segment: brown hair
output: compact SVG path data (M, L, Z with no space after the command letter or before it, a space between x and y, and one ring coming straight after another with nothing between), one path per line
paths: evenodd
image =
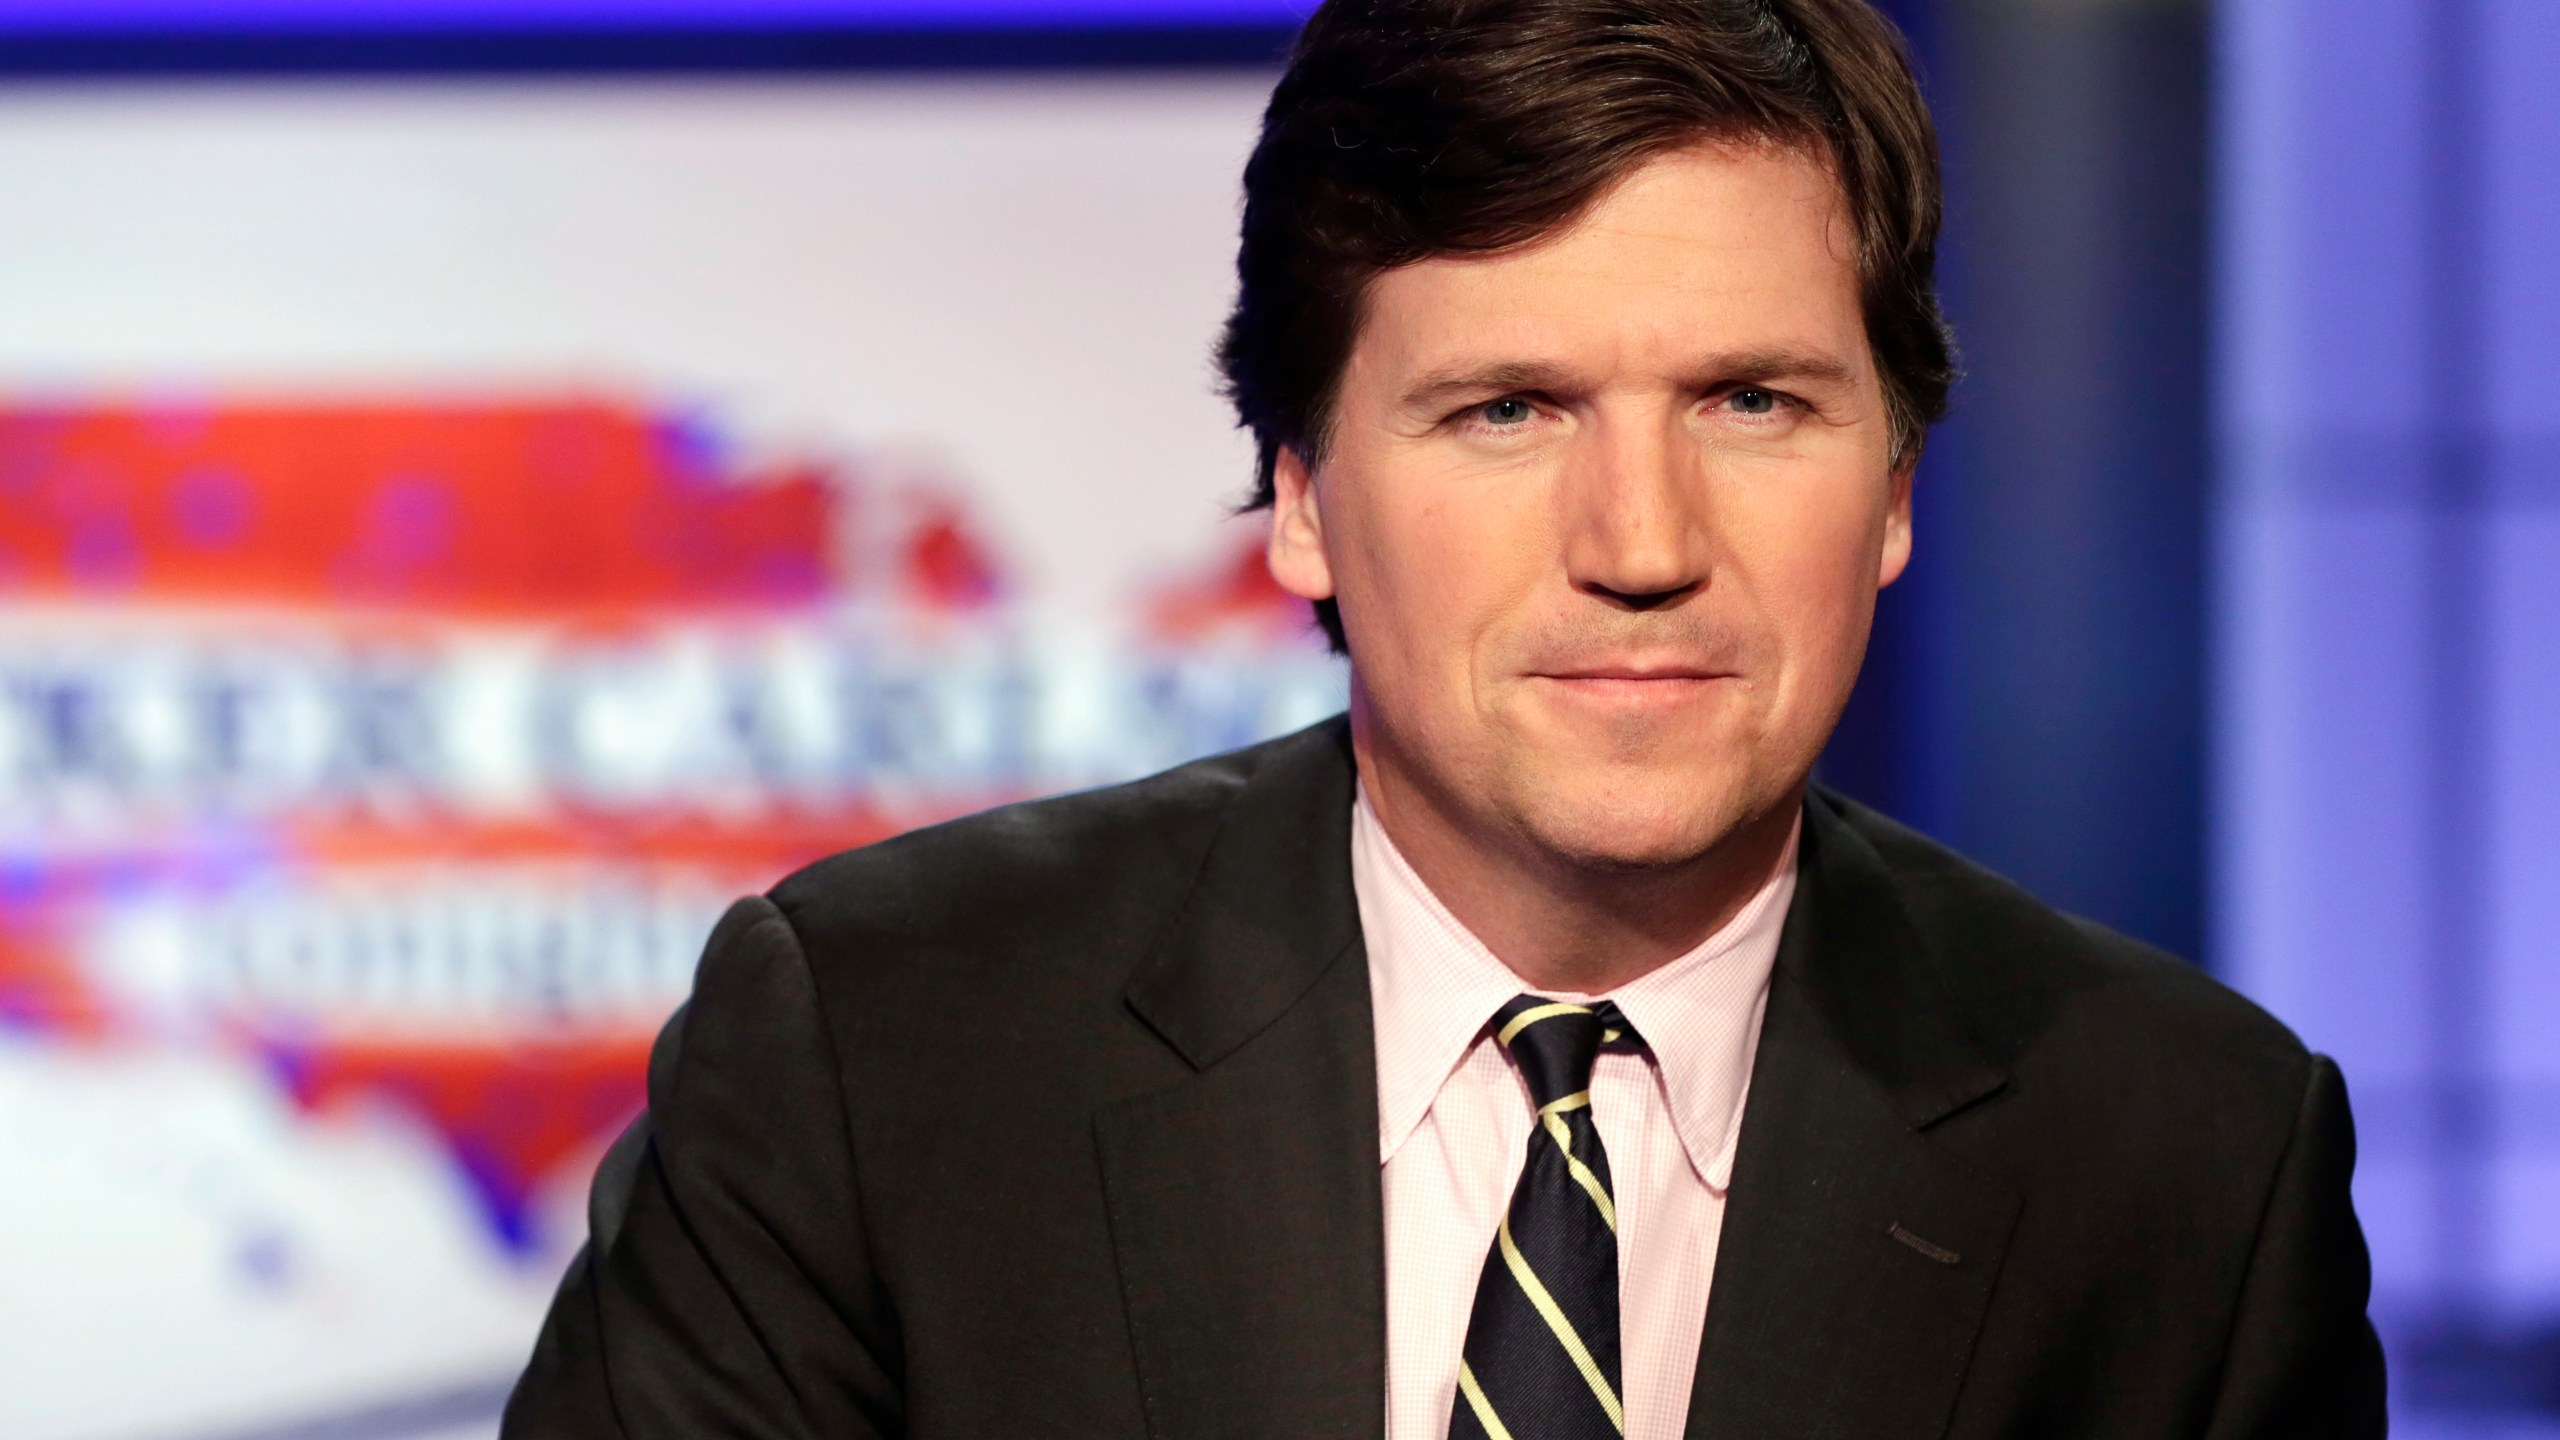
M1571 222L1609 186L1655 155L1701 139L1774 142L1819 153L1839 177L1854 225L1865 324L1886 393L1896 464L1915 458L1927 427L1941 415L1955 370L1932 282L1941 190L1933 128L1895 29L1864 0L1327 0L1306 25L1266 111L1260 139L1245 169L1238 298L1217 353L1227 392L1260 452L1251 509L1273 503L1273 468L1283 446L1317 463L1369 279L1391 268L1438 254L1496 251L1534 241ZM1343 641L1336 607L1324 601L1317 614L1338 649Z

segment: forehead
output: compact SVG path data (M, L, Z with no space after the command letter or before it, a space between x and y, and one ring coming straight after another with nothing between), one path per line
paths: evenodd
M1384 272L1368 288L1352 364L1404 369L1519 356L1525 350L1623 364L1742 349L1822 350L1861 370L1867 368L1852 224L1844 194L1828 163L1797 148L1703 142L1654 157L1610 188L1568 226L1531 244L1490 255L1433 257Z

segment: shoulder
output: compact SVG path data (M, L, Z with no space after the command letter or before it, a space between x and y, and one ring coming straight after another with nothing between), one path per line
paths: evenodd
M975 932L1054 920L1058 909L1108 904L1115 892L1139 892L1180 884L1205 852L1226 804L1254 770L1261 747L1210 758L1127 784L998 807L830 856L788 876L768 892L775 906L802 932L854 926L922 938L939 931Z
M1932 977L1982 1045L2026 1079L2104 1107L2186 1113L2220 1106L2232 1120L2287 1130L2311 1080L2313 1057L2297 1036L2273 1016L2193 963L2046 904L2017 885L1932 839L1843 797L1820 791L1815 798L1882 861L1901 907L1920 936Z
M768 895L818 968L870 967L898 958L970 967L1035 952L1053 967L1079 958L1107 965L1130 960L1150 945L1180 906L1237 797L1277 754L1326 742L1317 732L1304 732L1110 787L999 807L830 856L783 879Z

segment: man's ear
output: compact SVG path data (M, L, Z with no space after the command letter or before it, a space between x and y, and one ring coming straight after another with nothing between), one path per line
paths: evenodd
M1916 453L1894 468L1890 476L1888 500L1877 582L1879 588L1892 584L1904 571L1910 559L1913 543L1912 512L1912 492L1917 460Z
M1273 470L1274 499L1267 548L1267 563L1274 580L1287 592L1311 602L1333 597L1334 585L1325 551L1316 482L1296 447L1282 446L1276 453Z

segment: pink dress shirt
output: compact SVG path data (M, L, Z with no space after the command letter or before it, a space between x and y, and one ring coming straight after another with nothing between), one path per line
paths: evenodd
M1362 795L1355 806L1352 840L1353 878L1368 956L1376 1029L1387 1297L1386 1440L1447 1440L1467 1322L1486 1255L1525 1160L1533 1108L1524 1085L1484 1026L1498 1006L1529 989L1449 913L1398 852ZM1795 882L1795 838L1773 877L1731 922L1689 954L1609 994L1650 1045L1651 1054L1602 1054L1592 1082L1593 1117L1610 1161L1619 1223L1622 1379L1627 1440L1676 1440L1683 1435L1741 1112L1778 941Z

